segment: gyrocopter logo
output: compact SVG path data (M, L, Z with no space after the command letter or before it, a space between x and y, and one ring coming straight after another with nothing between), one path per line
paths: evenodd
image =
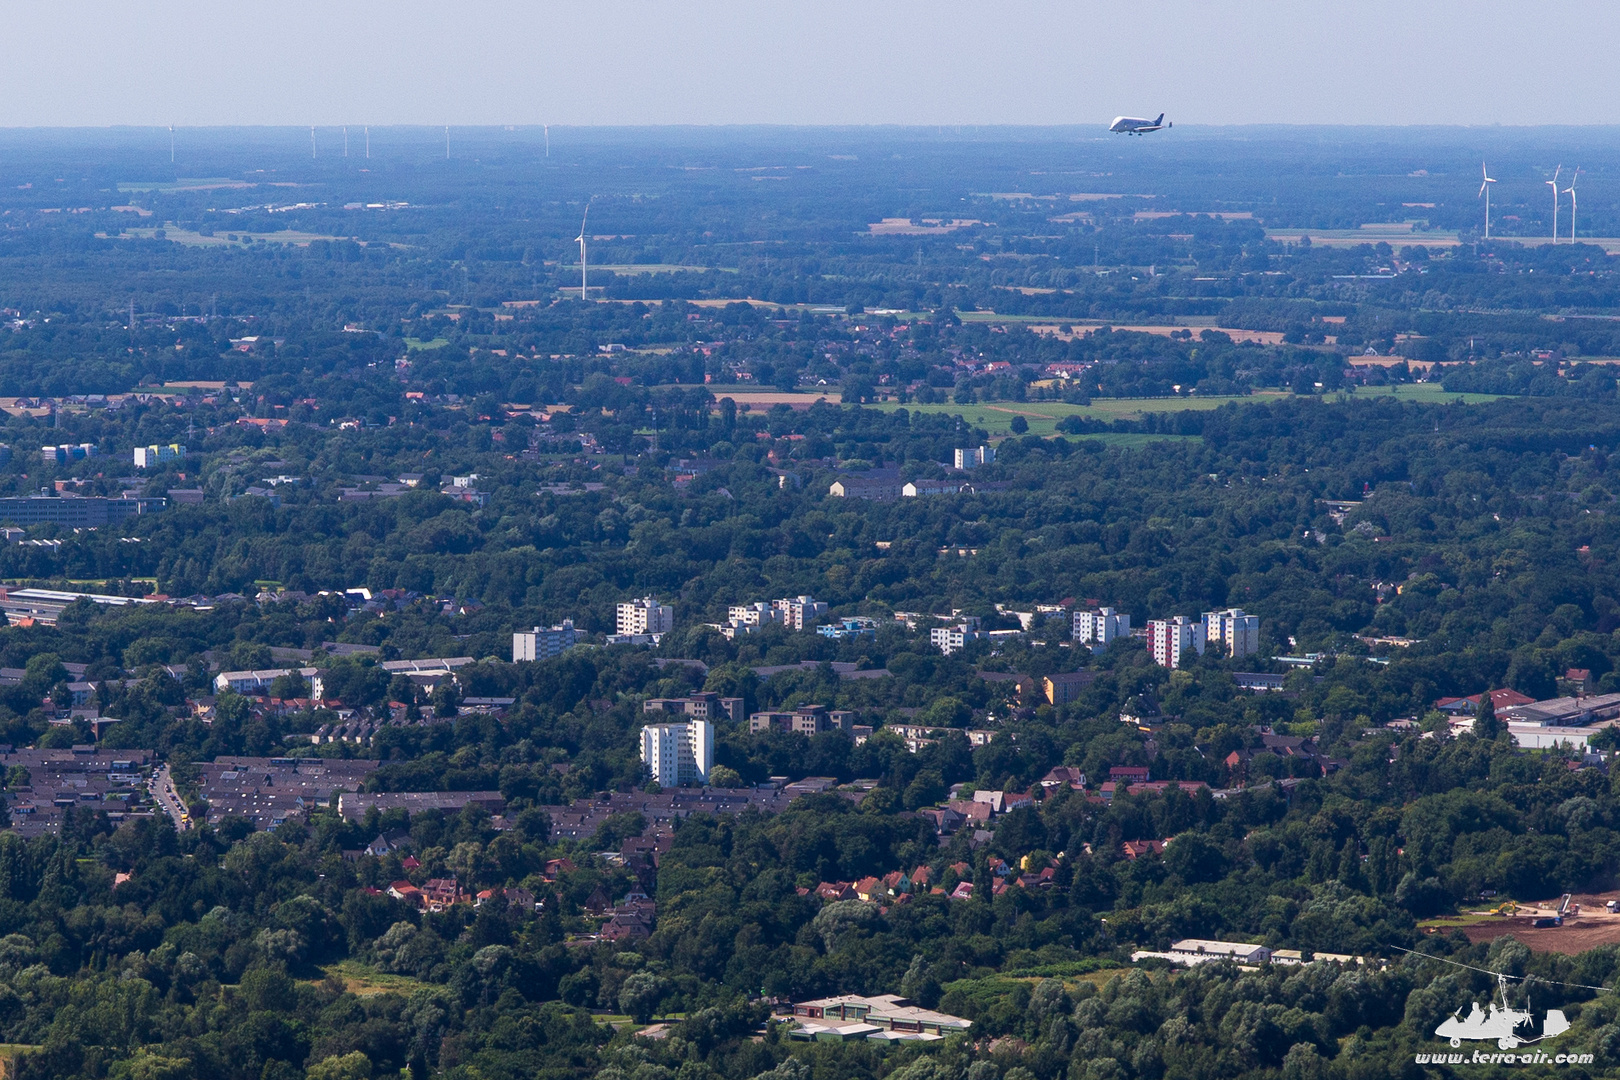
M1569 1021L1560 1009L1548 1009L1538 1025L1527 1000L1525 1009L1515 1009L1508 1004L1506 990L1507 976L1494 972L1497 976L1500 1001L1494 1000L1484 1009L1476 1000L1466 1018L1460 1010L1439 1024L1434 1034L1448 1040L1452 1048L1460 1048L1464 1041L1495 1041L1499 1052L1475 1050L1468 1054L1455 1052L1416 1055L1417 1064L1550 1064L1557 1065L1592 1064L1594 1055L1587 1053L1555 1053L1540 1049L1516 1053L1512 1051L1561 1035L1570 1029Z
M1569 1030L1570 1025L1562 1010L1548 1010L1537 1032L1533 1014L1529 1009L1521 1010L1511 1008L1506 1001L1506 978L1498 974L1498 986L1501 1002L1493 1000L1486 1011L1476 1000L1468 1017L1461 1017L1461 1010L1441 1023L1436 1030L1436 1035L1449 1040L1452 1047L1460 1047L1464 1040L1495 1040L1500 1049L1508 1050L1557 1036Z

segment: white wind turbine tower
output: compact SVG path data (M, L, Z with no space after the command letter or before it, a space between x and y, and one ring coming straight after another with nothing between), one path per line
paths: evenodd
M588 199L582 221L580 233L576 240L580 247L581 270L581 295L582 301L588 299L587 270L587 245L585 231L585 227L590 204Z
M1557 186L1558 178L1561 171L1561 163L1555 171L1555 175L1553 179L1543 182L1551 186L1553 195L1552 240L1553 244L1557 244L1558 234L1558 226L1559 190Z
M1484 238L1489 240L1490 212L1489 185L1496 182L1494 178L1488 177L1488 171L1482 162L1482 184L1478 194L1485 198L1485 217Z
M1571 244L1576 243L1576 210L1577 210L1575 185L1580 171L1578 166L1572 174L1571 185L1564 191L1571 196Z

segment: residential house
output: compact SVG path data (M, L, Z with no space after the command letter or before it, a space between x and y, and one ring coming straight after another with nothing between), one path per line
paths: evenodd
M1072 790L1083 790L1086 785L1086 775L1077 768L1066 766L1058 766L1050 770L1039 782L1041 787L1049 791L1066 786Z

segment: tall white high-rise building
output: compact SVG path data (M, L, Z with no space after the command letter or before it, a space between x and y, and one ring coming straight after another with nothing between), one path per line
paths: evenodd
M1256 654L1259 650L1259 616L1248 615L1237 607L1221 611L1203 612L1202 620L1207 646L1235 659Z
M1150 620L1147 627L1149 649L1156 663L1175 670L1204 651L1204 640L1203 623L1184 616L1176 616L1167 620Z
M984 464L994 463L995 457L995 449L986 445L973 448L956 448L954 452L954 467L959 470L968 470Z
M673 628L673 607L661 604L649 596L617 605L617 634L622 635L659 635L670 632Z
M517 631L513 633L512 662L533 661L546 659L556 656L577 643L578 634L570 619L566 619L559 625L548 628L535 627L530 631Z
M1075 611L1073 618L1072 638L1077 642L1088 644L1106 645L1116 638L1130 636L1130 620L1128 614L1120 614L1110 607L1103 607L1099 609Z
M643 726L641 736L641 759L648 768L653 780L663 787L675 787L690 783L706 784L713 765L714 751L714 726L710 721L695 718L683 723L663 723Z

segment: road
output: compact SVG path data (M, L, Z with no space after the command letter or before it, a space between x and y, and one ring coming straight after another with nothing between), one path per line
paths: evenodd
M149 785L151 793L156 802L169 814L177 830L182 831L191 827L188 812L173 785L169 764L164 764L153 776Z

